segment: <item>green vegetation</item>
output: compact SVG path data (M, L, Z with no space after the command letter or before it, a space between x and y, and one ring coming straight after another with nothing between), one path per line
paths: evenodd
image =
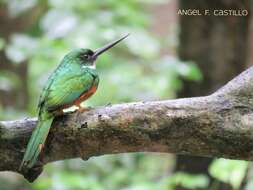
M195 64L183 62L170 54L161 55L161 50L166 43L170 46L172 34L168 34L168 39L162 39L150 32L152 19L147 8L167 1L165 0L154 1L148 0L126 0L122 1L116 0L94 0L90 1L78 0L69 1L65 0L50 0L46 1L40 0L12 0L10 1L1 1L0 7L7 9L10 17L15 19L31 13L32 21L22 32L13 32L8 37L0 35L0 51L3 51L8 60L5 64L10 64L13 69L0 69L0 92L13 92L17 94L15 98L20 99L19 92L27 91L20 100L26 100L27 104L20 108L0 101L0 119L13 119L30 116L36 116L36 107L41 90L50 73L59 63L62 57L71 49L81 47L95 49L110 41L130 32L131 36L120 45L105 54L98 60L97 65L101 80L97 93L84 105L98 106L110 103L117 103L175 98L178 90L182 88L182 79L191 80L198 82L202 79L201 73ZM48 189L57 190L89 190L119 190L149 190L160 189L173 190L178 185L192 189L208 187L209 181L208 175L192 175L184 173L172 173L175 159L171 155L159 154L128 154L104 156L84 162L79 159L58 162L46 166L44 173L35 183L29 184L19 176L12 174L0 175L0 189L25 189L44 190ZM216 160L210 169L210 174L219 180L229 183L236 189L240 184L247 168L247 163L238 161L232 161ZM24 81L20 78L22 74L18 73L16 68L22 68L22 64L26 65L26 80L28 87L24 88ZM235 175L232 180L227 178L231 172ZM253 185L249 183L249 188Z

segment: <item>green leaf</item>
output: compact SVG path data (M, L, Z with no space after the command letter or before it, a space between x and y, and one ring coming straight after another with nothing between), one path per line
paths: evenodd
M196 81L201 81L203 77L202 78L202 74L198 67L193 63L189 62L187 63L183 63L179 65L178 71L180 75L189 80Z
M179 185L188 189L195 189L200 188L204 189L208 187L209 183L209 180L207 176L203 175L197 175L180 172L178 172L168 177L164 180L164 186L168 189L173 189L177 186L179 186Z
M245 161L234 160L230 160L221 158L222 159L218 159L214 160L209 169L209 173L215 178L226 183L230 184L234 189L238 189L245 175L249 163Z

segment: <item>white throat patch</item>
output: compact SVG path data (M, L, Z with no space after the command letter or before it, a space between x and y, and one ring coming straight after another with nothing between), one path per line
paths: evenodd
M93 65L84 65L81 67L85 69L86 68L92 69L96 69L96 65L95 64Z

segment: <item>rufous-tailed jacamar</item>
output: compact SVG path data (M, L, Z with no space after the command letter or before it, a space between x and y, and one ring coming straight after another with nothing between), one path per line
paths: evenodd
M94 51L87 49L80 49L74 50L67 54L63 59L60 64L57 68L52 74L49 78L41 94L38 106L39 111L38 118L38 122L35 128L29 141L22 161L20 166L20 170L25 169L30 169L36 164L38 157L42 150L50 129L52 123L54 118L57 114L61 113L63 109L70 107L74 105L78 106L79 110L82 110L80 103L89 98L93 94L95 93L99 83L99 77L96 71L96 66L95 62L98 56L104 52L111 48L124 39L129 35L127 35Z

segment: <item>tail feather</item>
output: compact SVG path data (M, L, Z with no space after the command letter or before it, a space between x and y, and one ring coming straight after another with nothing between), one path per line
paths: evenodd
M22 168L32 168L35 164L43 146L45 142L47 137L52 123L54 118L52 115L47 112L42 112L39 117L38 123L36 127L33 132L28 144L22 161L19 169L21 172Z

